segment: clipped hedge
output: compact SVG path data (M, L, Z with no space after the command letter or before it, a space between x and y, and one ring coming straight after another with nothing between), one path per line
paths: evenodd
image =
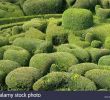
M13 4L8 2L0 2L0 18L14 17L16 17L23 16L23 12L22 11L19 7L19 6Z
M27 66L29 64L30 56L29 52L26 50L25 49L21 50L15 50L11 49L13 50L9 49L5 51L3 57L4 60L11 60L17 62L22 66Z
M49 14L56 13L60 13L64 10L65 4L64 5L63 0L53 0L51 3L51 0L36 0L38 1L34 0L26 0L23 5L23 10L27 16L28 15L41 14L47 14L51 13Z
M94 69L93 70L87 71L85 75L85 77L89 78L90 79L95 82L98 88L100 89L104 88L105 89L110 89L110 79L109 78L110 74L110 70Z
M33 90L37 91L40 90L54 90L60 87L65 87L67 84L69 76L68 73L62 72L53 72L51 73L50 73L45 76L41 78L37 81L35 82L33 86Z
M108 56L104 56L99 59L98 63L99 65L103 65L110 66L110 55L106 55Z
M36 68L30 67L20 67L22 68L18 68L10 72L7 76L5 81L7 85L9 90L14 90L15 92L15 90L17 91L20 90L18 91L23 90L28 91L32 89L32 86L36 80L37 80L41 77L38 70Z
M98 65L97 65L93 63L79 63L81 64L77 64L70 67L68 71L72 73L74 73L78 74L83 75L88 71L90 70L99 68Z
M64 28L74 30L80 30L88 28L92 26L93 26L93 16L91 11L84 9L78 8L80 9L76 8L71 8L69 9L68 9L63 13L62 18L62 24Z

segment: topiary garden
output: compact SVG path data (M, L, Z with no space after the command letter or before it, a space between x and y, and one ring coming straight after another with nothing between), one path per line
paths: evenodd
M32 90L37 91L41 90L46 91L105 91L110 91L110 46L110 0L0 0L0 90L13 91L30 91Z

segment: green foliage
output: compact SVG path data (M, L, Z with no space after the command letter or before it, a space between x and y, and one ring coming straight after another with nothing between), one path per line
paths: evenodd
M67 83L68 83L69 75L67 73L61 72L54 72L50 73L45 76L41 78L36 82L35 82L33 86L33 90L37 91L40 90L54 90L61 87L66 87Z
M34 54L43 53L52 53L53 51L53 44L51 42L45 41L42 43L41 43L34 53Z
M91 62L97 63L100 58L101 57L107 55L109 55L110 54L110 50L106 49L102 49L94 48L88 48L88 51L91 57Z
M31 20L24 23L22 27L24 31L30 30L29 29L29 28L33 28L32 27L42 31L44 31L47 25L47 21L42 19L41 17L41 19L35 18L33 19L31 19Z
M99 0L82 0L84 1L80 0L76 0L75 5L74 3L73 7L80 8L84 8L94 10L95 6L96 5L97 5Z
M93 40L91 43L91 47L96 48L100 48L102 46L102 42L97 40Z
M49 23L46 30L46 40L52 42L54 46L55 45L58 45L63 44L68 42L68 33L62 26L58 25L62 23L58 20L52 19Z
M0 47L5 45L9 44L9 41L7 37L0 36Z
M69 86L72 91L95 91L97 89L95 83L89 79L85 77L81 76L77 74L72 74L70 77L70 79Z
M89 45L91 44L87 41L82 40L80 37L76 36L72 33L70 33L68 37L68 40L69 44L79 45L77 46L84 48L91 46Z
M80 30L88 28L92 26L93 26L93 16L91 11L84 9L82 9L78 8L80 9L76 8L69 8L71 9L67 9L63 14L62 19L62 24L64 28L74 30Z
M20 34L22 31L22 27L20 26L15 26L13 27L12 28L12 35Z
M110 74L110 70L94 69L93 70L87 71L85 75L85 76L95 82L96 84L99 89L102 88L106 89L110 89L110 79L109 78Z
M106 55L108 56L104 56L99 59L98 64L101 65L105 65L110 66L110 55Z
M15 50L11 49L13 50L9 49L5 51L4 54L3 59L6 60L11 60L17 62L22 66L27 66L29 62L30 58L30 55L28 51L24 49L22 50Z
M32 57L29 64L30 67L34 67L39 70L39 71L41 75L42 76L48 73L52 63L54 63L54 58L50 55L52 54L40 53L42 54L37 54Z
M52 0L52 3L51 0L36 0L38 1L34 0L26 0L23 5L23 9L26 15L42 14L56 13L60 13L64 10L65 4L64 5L63 0Z
M86 41L91 42L94 40L98 40L104 43L105 39L110 35L109 33L110 29L110 24L106 24L108 23L100 25L99 25L91 28L87 30L86 31L87 35L86 33L85 39Z
M100 7L101 8L97 8L96 11L96 15L102 19L105 19L110 18L110 9L104 9ZM96 5L96 7L97 7L97 6Z
M21 66L16 62L9 60L0 60L0 84L3 84L6 76L8 73L17 68Z
M104 47L108 49L110 49L110 36L105 39Z
M71 53L63 52L55 52L57 53L53 53L52 56L53 56L55 60L54 63L56 66L57 67L58 65L58 71L68 71L68 68L72 66L73 65L77 64L78 62L77 58L73 55ZM50 70L53 71L54 71L54 70ZM57 70L55 70L55 71L56 71Z
M8 87L9 90L27 90L27 91L32 89L32 86L36 80L37 80L41 77L38 70L36 68L30 67L20 67L22 68L18 68L12 71L7 75L6 79L6 83Z
M93 63L79 63L81 64L77 64L70 67L68 71L72 73L74 73L78 74L83 75L88 71L90 70L99 68L98 65L97 65Z
M40 31L39 30L34 28L30 28L27 32L26 30L25 37L27 38L34 39L32 38L37 39L45 40L45 34Z
M16 46L22 47L23 48L30 52L32 55L34 53L37 47L39 47L39 45L43 42L45 41L42 40L34 39L26 38L21 37L23 38L18 38L13 41L13 45Z
M103 8L109 8L110 6L109 7L110 1L108 0L99 0L100 3Z
M76 47L73 45L65 44L63 44L57 47L57 52L67 52L73 54L79 61L80 62L86 62L90 60L90 57L87 51L81 48L77 47ZM81 53L83 54L80 54Z
M22 11L19 7L19 6L13 4L8 2L0 2L0 18L14 17L16 17L23 16L23 12Z

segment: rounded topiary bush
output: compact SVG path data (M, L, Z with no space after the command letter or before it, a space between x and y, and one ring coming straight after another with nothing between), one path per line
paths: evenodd
M98 88L100 89L104 88L105 89L110 89L110 77L109 79L110 74L110 70L94 69L86 72L85 77L86 77L90 79L95 82Z
M0 83L3 83L7 74L11 71L19 67L21 67L19 66L21 65L16 62L9 60L0 60Z
M63 10L64 6L63 0L51 0L53 1L49 0L36 0L38 1L34 0L26 0L23 5L23 9L26 15L42 14L53 13L61 13L64 9Z
M70 77L69 86L72 91L95 91L97 89L95 83L89 79L78 74L72 74Z
M25 22L22 26L23 30L26 31L30 29L31 28L35 28L42 31L45 31L47 25L47 21L45 20L40 19L36 18L33 18L35 19L31 19L30 21Z
M73 54L79 61L80 62L86 62L90 60L90 56L87 51L81 48L77 47L73 46L75 45L65 44L63 44L57 47L57 52L67 52ZM83 52L82 53L82 54L79 53Z
M96 69L99 68L98 65L97 65L93 63L80 63L82 64L77 64L70 67L68 71L72 73L81 74L79 75L84 75L85 73L86 72L92 69Z
M30 59L30 55L28 51L24 49L22 50L17 50L9 49L5 51L4 54L3 59L6 60L10 60L18 62L21 66L25 66L28 65Z
M58 67L56 68L57 69L57 71L68 71L68 68L71 67L73 65L77 64L79 62L78 59L73 55L71 53L67 53L67 52L56 52L56 53L52 53L52 55L54 58L55 59L55 62L54 63L56 66L53 67ZM51 70L51 71L54 71L54 70ZM54 69L55 69L55 68ZM55 71L56 71L56 70Z
M99 59L98 64L101 65L105 65L110 66L110 55L106 55L108 56L104 56Z
M110 37L107 37L105 40L104 47L108 49L110 49Z
M32 89L32 86L34 83L36 81L41 77L38 70L36 68L30 67L20 67L22 68L18 68L12 71L6 76L6 81L5 79L6 85L7 85L9 90L28 90Z
M51 73L50 73L45 76L41 78L36 82L35 82L33 86L33 90L37 91L40 90L54 90L61 87L65 87L67 85L69 77L69 74L64 72L53 72Z
M26 38L35 39L45 40L45 34L43 33L39 30L34 28L30 28L27 32L26 30L25 36Z
M10 44L9 43L9 41L7 37L0 36L0 47L6 45Z
M51 42L47 41L44 42L39 45L39 46L36 50L34 54L41 53L52 53L53 49L53 44Z
M98 6L98 8L96 5L96 15L102 19L105 19L110 18L110 9L104 9Z
M20 34L23 30L21 26L16 26L12 27L12 35Z
M49 23L46 30L46 40L51 42L52 43L54 44L52 45L58 45L66 43L68 43L68 32L60 25L58 24L61 24L61 19L56 19L58 20L54 19L50 19Z
M16 5L8 2L0 2L0 18L14 17L24 16L23 15L23 13L19 6Z
M69 8L71 9L67 9L63 14L62 19L62 24L64 28L74 30L80 30L88 28L92 26L93 24L93 16L91 11L84 9L82 9L78 8L80 9L76 8Z
M51 64L55 63L54 62L54 58L50 55L52 54L40 53L42 54L37 54L32 57L29 64L30 67L34 67L39 70L39 71L42 76L48 73L51 66Z
M93 48L89 48L87 49L89 53L91 58L91 62L98 63L98 61L100 58L101 57L107 55L109 55L110 54L110 50L109 49L105 49Z
M17 38L13 41L13 45L16 46L22 47L23 48L30 52L32 55L34 52L37 48L38 46L39 48L39 45L43 42L45 42L43 40L35 39L33 39L21 37L22 38Z
M95 40L91 42L91 46L94 48L100 48L102 46L102 42L97 40Z

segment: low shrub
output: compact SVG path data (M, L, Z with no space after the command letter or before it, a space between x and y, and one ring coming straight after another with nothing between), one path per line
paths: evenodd
M9 49L5 51L4 54L3 59L6 60L11 60L17 62L22 66L27 66L29 62L30 58L30 55L28 51L24 49L22 50L13 50Z
M99 89L102 88L106 89L110 89L110 83L109 85L110 79L109 81L110 70L94 69L93 70L87 71L85 75L85 77L89 78L90 79L95 82L97 86Z
M64 28L74 30L80 30L88 28L92 26L93 26L93 16L91 11L84 9L82 9L78 8L80 9L76 8L69 8L71 9L67 9L63 14L62 19L62 24Z
M23 90L27 91L32 89L32 86L34 83L36 81L41 77L38 70L36 68L30 67L20 67L22 68L18 68L12 71L6 76L6 81L5 79L6 85L7 85L9 90L14 90L15 92L15 90L17 91L20 90L18 91Z

